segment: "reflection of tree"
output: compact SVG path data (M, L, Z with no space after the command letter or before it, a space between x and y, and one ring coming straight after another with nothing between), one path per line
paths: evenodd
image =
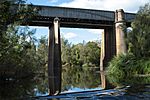
M143 99L144 100L148 99L147 100L150 98L150 94L149 89L150 89L149 85L135 85L130 87L126 90L126 95L130 95L135 97L139 97Z
M100 76L97 72L96 74L97 69L93 68L87 68L85 69L80 66L65 66L63 67L62 78L62 91L67 90L73 86L74 87L85 88L94 88L98 87L99 84L100 86Z
M32 80L28 79L24 80L15 80L2 82L1 80L0 85L0 98L3 100L15 100L17 99L29 97L30 94L30 96L33 95L34 89L34 82Z
M33 77L29 77L25 79L14 80L0 81L0 100L21 100L19 99L28 100L29 98L30 97L35 96L38 94L36 93L42 94L46 94L48 92L47 83L48 83L46 79L40 78L39 77L36 79L31 78Z
M114 75L108 75L107 77L110 83L111 83L115 86L120 87L130 85L132 86L139 85L149 84L150 82L150 77L148 76L133 76L123 77L119 78Z
M48 92L48 78L44 77L38 77L34 78L36 82L35 86L36 90L37 93L42 95L43 94L47 94Z

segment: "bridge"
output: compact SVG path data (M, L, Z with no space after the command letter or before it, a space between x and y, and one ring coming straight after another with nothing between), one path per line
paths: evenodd
M35 7L39 10L38 14L32 21L28 23L28 25L33 26L44 26L49 27L49 44L48 65L49 85L49 94L52 95L59 93L61 90L61 66L62 68L61 61L61 54L60 33L60 27L81 28L103 29L104 29L104 33L102 35L101 54L100 65L100 69L101 71L105 70L105 67L110 60L111 60L114 55L117 55L122 53L126 53L126 45L124 40L126 28L130 26L135 17L135 14L131 13L126 13L121 9L114 11L95 10L87 9L72 8L60 7L44 6L39 6L35 5L30 7Z
M58 17L60 20L60 26L63 27L80 28L91 28L98 29L102 28L102 29L108 26L110 26L114 25L115 19L115 12L113 11L95 10L87 9L69 8L63 7L45 6L33 6L36 7L38 10L39 8L39 16L30 23L28 24L35 26L50 26L50 24L52 24L55 17ZM135 14L131 13L125 13L125 19L127 23L128 26L130 26L130 24L134 18L135 16Z

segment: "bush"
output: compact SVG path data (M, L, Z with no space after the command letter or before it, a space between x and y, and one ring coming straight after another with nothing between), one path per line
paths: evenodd
M131 54L126 54L128 55L120 55L116 57L113 58L111 62L110 62L108 67L107 70L107 74L108 74L107 76L110 82L113 83L119 84L121 83L126 84L124 83L129 84L134 84L139 82L134 80L141 80L142 82L142 79L145 80L146 83L150 81L146 76L148 76L149 73L150 75L150 59L148 58L143 58L139 59L135 57L135 56ZM138 78L141 76L142 76L142 78Z

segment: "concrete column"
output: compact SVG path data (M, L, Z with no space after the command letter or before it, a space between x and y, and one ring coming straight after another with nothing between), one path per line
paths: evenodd
M116 11L115 16L115 20L116 34L116 49L117 55L122 54L126 54L127 51L126 46L125 40L126 30L126 24L124 18L124 11L121 9L117 10Z
M59 19L57 18L55 18L52 26L48 28L50 29L49 34L49 47L48 62L48 75L49 79L48 77L49 81L49 95L55 95L61 92L61 67L62 69L61 60L61 50L60 35L60 30Z
M115 39L115 35L114 26L110 27L106 27L104 30L104 33L102 33L102 39L101 46L101 50L100 65L100 70L103 71L105 70L105 68L108 64L108 63L113 57L116 53L115 50L116 52L115 47L116 49Z
M101 51L100 55L101 53L100 58L100 71L103 71L104 70L103 66L104 67L103 63L104 64L105 51L105 50L104 46L105 48L104 41L105 37L104 36L104 32L102 32L102 36L101 45Z

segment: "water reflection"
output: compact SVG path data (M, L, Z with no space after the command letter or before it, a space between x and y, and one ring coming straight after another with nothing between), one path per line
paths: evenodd
M21 100L19 99L27 100L32 97L39 95L46 94L48 91L47 84L47 80L43 80L43 78L38 78L38 79L34 77L35 78L31 77L28 77L30 78L20 79L7 80L3 81L5 80L2 81L1 79L0 84L0 100Z
M54 100L67 100L65 99L72 100L86 100L107 99L111 100L110 99L114 100L118 99L122 99L129 100L127 99L140 100L140 99L149 100L150 98L150 77L148 76L140 76L128 77L123 79L119 79L118 77L111 75L112 76L108 76L103 72L99 73L99 68L94 68L89 67L89 68L85 67L75 66L65 66L64 68L63 66L62 81L62 91L61 95L57 96L47 96L48 94L48 78L46 77L37 77L37 76L24 79L11 79L3 81L1 79L0 84L0 100L15 100L19 99L28 100L32 98L33 99L42 99L47 100L48 98ZM76 92L74 93L63 93L64 91L72 92ZM85 92L79 92L84 90L85 90L89 90ZM91 89L94 89L91 91L89 91ZM104 89L106 90L102 90L102 88Z
M26 80L14 80L4 81L0 81L0 98L3 100L3 99L6 100L10 100L8 99L14 100L22 98L22 99L27 97L35 95L34 94L34 89L33 85L34 87L34 82L32 80L28 79Z
M100 89L100 74L96 72L99 71L99 67L86 67L82 66L84 67L78 66L64 66L62 72L62 91L69 91L67 90L72 91L70 90L75 91L72 89L76 89L77 92L78 91L77 88L81 88L80 89L80 91L85 89L92 89L97 88L99 87Z
M71 93L63 94L56 96L52 96L38 97L35 99L50 100L149 100L150 98L150 85L144 85L140 87L133 87L135 88L128 86L121 89L111 89L107 90L91 91L85 92ZM133 90L136 92L132 92ZM130 92L131 91L131 94Z
M115 87L114 85L110 83L106 76L106 72L102 71L100 72L101 80L101 88L106 89L111 89Z
M113 86L120 88L118 87L128 86L126 85L132 86L136 86L141 85L150 84L150 76L132 76L128 77L120 78L117 76L111 75L107 75L107 78L111 84L115 85Z

